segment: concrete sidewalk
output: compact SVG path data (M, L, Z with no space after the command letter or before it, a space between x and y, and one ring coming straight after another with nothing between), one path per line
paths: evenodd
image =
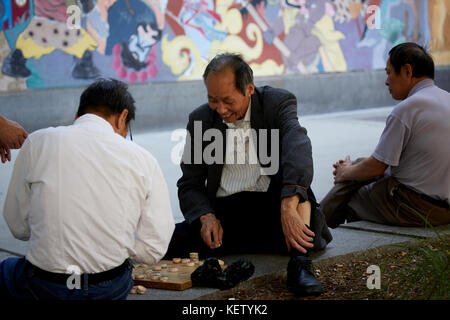
M358 111L333 113L322 115L299 117L301 125L307 128L309 136L312 142L315 173L312 188L319 202L333 185L332 172L332 164L348 155L353 159L363 156L369 156L374 150L385 124L385 119L393 107L383 107ZM388 244L403 242L418 237L428 237L434 235L430 230L381 226L365 222L356 222L331 230L334 239L324 251L314 254L313 259L322 259ZM178 205L176 182L182 173L178 164L179 152L183 142L174 135L174 130L155 132L138 134L134 137L134 141L148 150L157 158L168 183L174 217L177 222L181 222L183 218ZM176 291L149 289L145 295L129 295L128 299L160 300L165 299L193 299L216 290L209 288L192 288L184 291ZM0 261L13 253L23 255L26 251L26 243L13 238L2 216L0 216ZM254 277L286 268L288 257L273 255L246 255L256 266ZM14 160L18 153L14 150L12 162L5 165L0 165L0 208L2 208L6 194ZM244 256L238 255L224 257L225 263L229 264ZM448 227L439 229L443 232L450 232Z

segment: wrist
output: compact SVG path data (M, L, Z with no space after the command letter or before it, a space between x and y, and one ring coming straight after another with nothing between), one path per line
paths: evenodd
M288 212L292 210L296 210L297 207L299 203L300 196L297 194L295 194L295 195L283 198L281 204L281 212L282 214L286 212Z
M200 222L203 224L205 220L212 218L215 218L215 215L212 213L208 213L203 215L200 217Z

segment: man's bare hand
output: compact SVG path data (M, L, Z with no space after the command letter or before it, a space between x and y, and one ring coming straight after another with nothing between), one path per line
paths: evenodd
M209 248L214 249L218 248L222 245L223 229L221 225L219 220L211 212L200 217L200 221L202 225L200 233L203 240Z
M11 161L11 153L9 148L7 148L0 146L0 155L2 163L5 163L7 161Z
M307 253L307 248L311 248L314 246L312 242L315 235L314 232L310 231L306 225L304 219L301 217L305 214L309 214L310 217L311 207L309 201L298 204L298 197L296 197L296 204L295 201L289 203L283 199L281 213L281 219L282 227L289 253L293 248L302 253ZM308 210L309 207L309 213L302 211L304 210Z
M1 116L0 117L0 145L4 149L19 149L28 135L27 133L17 122L9 120Z
M334 169L333 173L334 177L334 184L348 180L345 177L345 172L348 167L352 165L352 161L350 160L350 156L346 156L345 160L340 160L334 164L333 165Z

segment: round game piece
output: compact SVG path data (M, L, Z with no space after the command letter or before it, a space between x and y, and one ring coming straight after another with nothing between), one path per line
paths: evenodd
M143 286L139 285L136 287L136 290L137 294L145 294L146 290L147 289Z
M188 262L186 265L190 267L191 267L195 266L195 262Z
M172 262L173 260L173 263L177 264L181 262L181 258L173 258Z
M172 268L169 268L169 272L178 272L178 268L174 267L170 267Z
M196 252L191 252L189 255L191 260L194 260L199 258L199 254Z
M146 264L142 264L141 263L140 268L145 268L143 269L150 267Z
M152 269L155 271L161 271L162 269L162 267L158 265L154 266Z
M160 276L158 275L152 275L151 278L151 280L159 280L160 278Z
M165 276L164 276L159 279L163 282L167 282L169 279L169 277Z
M182 263L185 264L189 263L190 261L190 259L182 259Z
M166 267L167 269L167 264L165 263L163 264L161 264L161 268L165 269Z
M140 274L136 276L136 279L140 280L145 279L145 275L141 274Z
M223 266L224 265L224 261L222 260L218 260L220 266Z

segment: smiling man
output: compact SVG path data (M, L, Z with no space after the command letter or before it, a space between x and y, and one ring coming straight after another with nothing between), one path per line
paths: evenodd
M387 119L385 128L373 154L369 157L352 162L348 156L334 164L335 185L321 202L329 226L334 228L345 221L366 220L384 224L407 226L423 226L429 223L435 226L450 223L450 149L447 144L450 134L450 93L439 88L434 83L434 64L430 55L420 46L414 43L403 43L391 49L386 67L387 78L386 83L393 98L402 101L395 107Z
M304 128L300 126L297 116L297 100L293 94L285 90L268 87L255 87L251 69L241 56L227 53L216 56L207 66L203 76L209 102L197 108L190 114L187 128L190 138L186 143L181 165L182 175L178 182L178 193L181 209L186 221L177 226L169 248L168 257L185 255L192 250L199 251L204 255L216 255L239 252L290 252L291 258L288 268L288 287L298 295L319 294L322 290L321 284L315 279L308 254L313 249L323 249L331 239L331 235L325 223L324 218L310 188L313 176L313 168L311 144ZM221 147L215 149L222 155L213 163L203 158L209 145L203 138L209 132L220 132ZM261 150L274 150L271 146L277 146L275 159L281 160L276 172L269 174L265 169L271 163L262 163ZM250 162L253 147L258 150L258 161ZM199 156L203 159L200 163L191 160ZM253 130L254 134L244 134Z

